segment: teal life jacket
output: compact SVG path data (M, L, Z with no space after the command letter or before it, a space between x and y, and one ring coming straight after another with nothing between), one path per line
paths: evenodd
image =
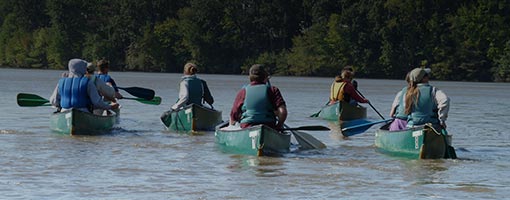
M190 77L186 77L181 81L186 81L188 85L188 99L186 103L186 105L192 104L202 105L202 101L204 93L203 85L201 80L195 76L188 76Z
M268 94L269 86L265 84L260 84L258 85L249 85L244 88L246 92L244 102L242 107L241 123L247 123L254 124L272 122L276 122L276 117L274 113L274 109L271 102L270 102Z
M432 95L433 87L429 85L419 85L418 88L420 93L417 105L413 103L413 108L411 113L408 119L408 125L411 126L422 125L426 123L439 124L439 121L437 111L437 105Z
M58 90L60 95L60 106L65 109L76 108L87 108L91 103L89 96L87 91L89 78L85 77L76 77L74 78L63 78L59 80L59 86Z
M401 94L398 105L395 112L395 117L403 120L407 120L409 115L405 114L405 101L404 101L407 90L407 87L405 87L401 90Z

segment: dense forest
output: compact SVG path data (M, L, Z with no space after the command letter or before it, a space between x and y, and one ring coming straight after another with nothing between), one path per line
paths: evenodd
M345 65L353 65L358 78L391 78L402 79L409 70L415 67L431 67L435 79L461 81L495 81L510 82L510 0L474 0L452 1L430 0L366 0L362 1L344 0L143 0L0 0L0 67L56 69L65 69L70 58L81 58L91 61L105 58L110 60L113 70L132 71L182 72L182 66L189 61L197 63L201 73L240 74L253 63L263 63L270 67L272 74L298 76L333 76Z

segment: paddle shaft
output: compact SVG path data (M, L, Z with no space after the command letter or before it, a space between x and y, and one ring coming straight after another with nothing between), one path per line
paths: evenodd
M385 119L376 108L372 105L370 101L368 103L371 108L384 120L385 120ZM364 98L366 97L360 92L358 91L360 90L355 89L358 93L359 94Z

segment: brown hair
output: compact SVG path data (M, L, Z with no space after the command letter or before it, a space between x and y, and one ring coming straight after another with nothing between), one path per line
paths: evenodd
M106 68L109 68L109 61L104 58L100 60L97 63L98 68L101 72L102 71Z

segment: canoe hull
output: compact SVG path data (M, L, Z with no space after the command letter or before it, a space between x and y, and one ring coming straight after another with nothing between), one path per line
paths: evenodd
M192 134L201 131L214 131L215 127L222 122L222 112L217 110L211 109L201 106L195 104L191 104L176 112L172 112L168 117L161 119L167 130L172 131L188 133Z
M70 109L72 110L62 112L54 113L50 116L50 129L55 132L72 135L96 135L109 134L113 127L118 121L119 113L107 116L101 116L86 112L74 109Z
M354 105L344 102L337 102L337 103L330 105L328 105L322 108L318 116L319 117L323 119L334 121L338 121L339 120L343 121L347 121L366 118L367 116L367 111L366 107L363 107L359 105Z
M290 147L291 133L282 133L264 125L259 125L243 129L229 130L224 129L229 123L225 123L216 127L215 136L216 142L220 149L225 152L235 154L239 154L259 156L281 154L290 152Z
M451 143L451 137L438 134L431 129L426 127L418 127L400 131L388 131L389 123L376 131L375 138L375 146L381 151L392 155L417 159L431 159L450 158L447 152L448 147Z

